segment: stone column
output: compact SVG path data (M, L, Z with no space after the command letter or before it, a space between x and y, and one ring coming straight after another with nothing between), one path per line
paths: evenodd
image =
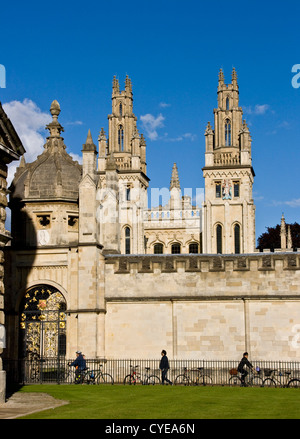
M5 347L5 329L4 325L5 321L4 308L4 255L3 248L10 239L10 235L5 229L6 212L5 209L7 205L6 190L7 166L1 162L0 167L0 404L5 402L6 382L6 374L3 368L2 360L1 356Z

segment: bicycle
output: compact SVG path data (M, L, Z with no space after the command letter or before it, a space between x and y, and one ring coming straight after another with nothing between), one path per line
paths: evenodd
M299 379L290 377L291 373L291 371L282 371L275 369L264 369L264 373L266 377L263 382L263 385L267 387L288 387L288 388L292 387L299 388L300 386L300 381ZM278 372L277 375L274 373Z
M90 371L88 366L84 370L73 369L72 366L68 363L69 369L65 369L60 372L59 381L68 382L71 384L94 384L93 377L93 371Z
M257 368L254 373L251 369L245 380L245 384L246 386L255 387L263 387L263 380L260 375L262 371L258 368ZM241 377L241 373L236 369L234 368L229 370L229 372L231 376L229 379L229 386L234 387L243 385Z
M96 385L103 384L109 384L113 385L114 384L114 380L112 376L108 373L103 373L102 367L103 369L103 364L100 364L100 369L97 371L91 370L89 373L89 384L98 384Z
M185 366L183 369L183 374L179 374L175 379L174 384L177 385L203 385L203 386L207 385L211 385L214 383L213 382L212 378L208 375L204 373L204 368L200 367L196 369L191 369L192 374L193 376L196 371L196 375L195 379L192 379L192 377L189 373L189 371Z
M143 378L141 375L136 369L140 366L136 365L137 366L130 365L131 370L130 374L126 375L123 381L123 384L136 385L137 383L141 383L143 385L151 385L160 384L161 381L159 377L153 374L150 374L150 367L145 367L145 372Z

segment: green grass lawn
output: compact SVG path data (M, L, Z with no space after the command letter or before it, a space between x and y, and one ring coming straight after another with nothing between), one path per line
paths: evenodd
M203 387L151 386L125 386L121 385L107 386L45 385L23 386L20 392L45 392L56 398L69 401L68 405L26 416L26 419L174 419L300 419L300 389L260 388Z

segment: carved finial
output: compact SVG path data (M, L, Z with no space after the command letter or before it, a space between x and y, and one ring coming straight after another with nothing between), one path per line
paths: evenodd
M224 83L224 75L222 67L219 72L219 81L220 83Z
M213 130L211 126L210 122L208 122L205 132L205 135L208 135L213 134Z
M139 131L138 130L136 126L134 126L133 130L132 139L136 139L135 138L139 139L140 137Z
M232 75L232 82L235 81L237 81L237 74L235 69L233 66Z
M117 78L116 77L115 75L113 78L113 92L115 93L119 93L119 82Z
M102 127L98 137L98 141L105 140L106 142L106 137L105 132L103 127Z
M111 151L109 155L108 159L106 163L106 170L117 170L117 166L113 151Z
M170 185L170 190L172 190L174 188L180 189L180 183L179 178L178 171L176 163L174 163L172 171L172 175Z
M59 115L61 111L60 106L57 100L53 100L53 101L50 107L50 112L53 118L53 120L57 120Z
M58 138L62 139L60 135L60 133L64 131L63 127L61 125L58 121L58 117L61 111L60 106L57 100L54 100L51 105L50 108L50 112L52 116L53 119L51 123L49 123L46 127L46 129L48 129L50 133L50 139L53 138ZM64 148L66 147L63 144Z
M126 75L125 82L125 90L130 91L128 92L132 92L132 86L130 78L129 79L128 75Z
M143 134L141 134L141 138L140 142L141 146L144 145L142 146L146 146L146 142Z

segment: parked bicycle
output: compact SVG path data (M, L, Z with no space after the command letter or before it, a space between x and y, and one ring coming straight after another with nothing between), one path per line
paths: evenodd
M109 384L113 385L114 384L114 380L112 376L108 373L103 373L103 364L100 364L100 369L96 371L92 370L89 373L89 384Z
M264 369L264 374L266 377L263 382L264 387L296 387L296 388L300 387L300 379L295 378L291 376L293 372L289 371L283 371L275 369Z
M137 365L136 366L130 365L131 370L130 374L126 375L124 379L123 384L135 385L139 383L143 385L151 385L160 384L161 381L159 377L153 374L150 374L150 367L145 367L145 372L143 376L142 377L138 370L136 370L140 367Z
M183 368L183 373L178 375L175 379L174 382L175 385L186 385L184 386L191 385L212 385L213 383L211 376L210 376L204 372L204 368L200 367L196 369L192 369L190 370L186 367Z
M251 370L245 379L245 384L246 386L255 387L263 387L263 380L261 376L261 372L260 368L256 367L255 371ZM229 379L229 384L231 387L242 386L241 374L237 369L233 368L229 370L230 375L231 375Z

